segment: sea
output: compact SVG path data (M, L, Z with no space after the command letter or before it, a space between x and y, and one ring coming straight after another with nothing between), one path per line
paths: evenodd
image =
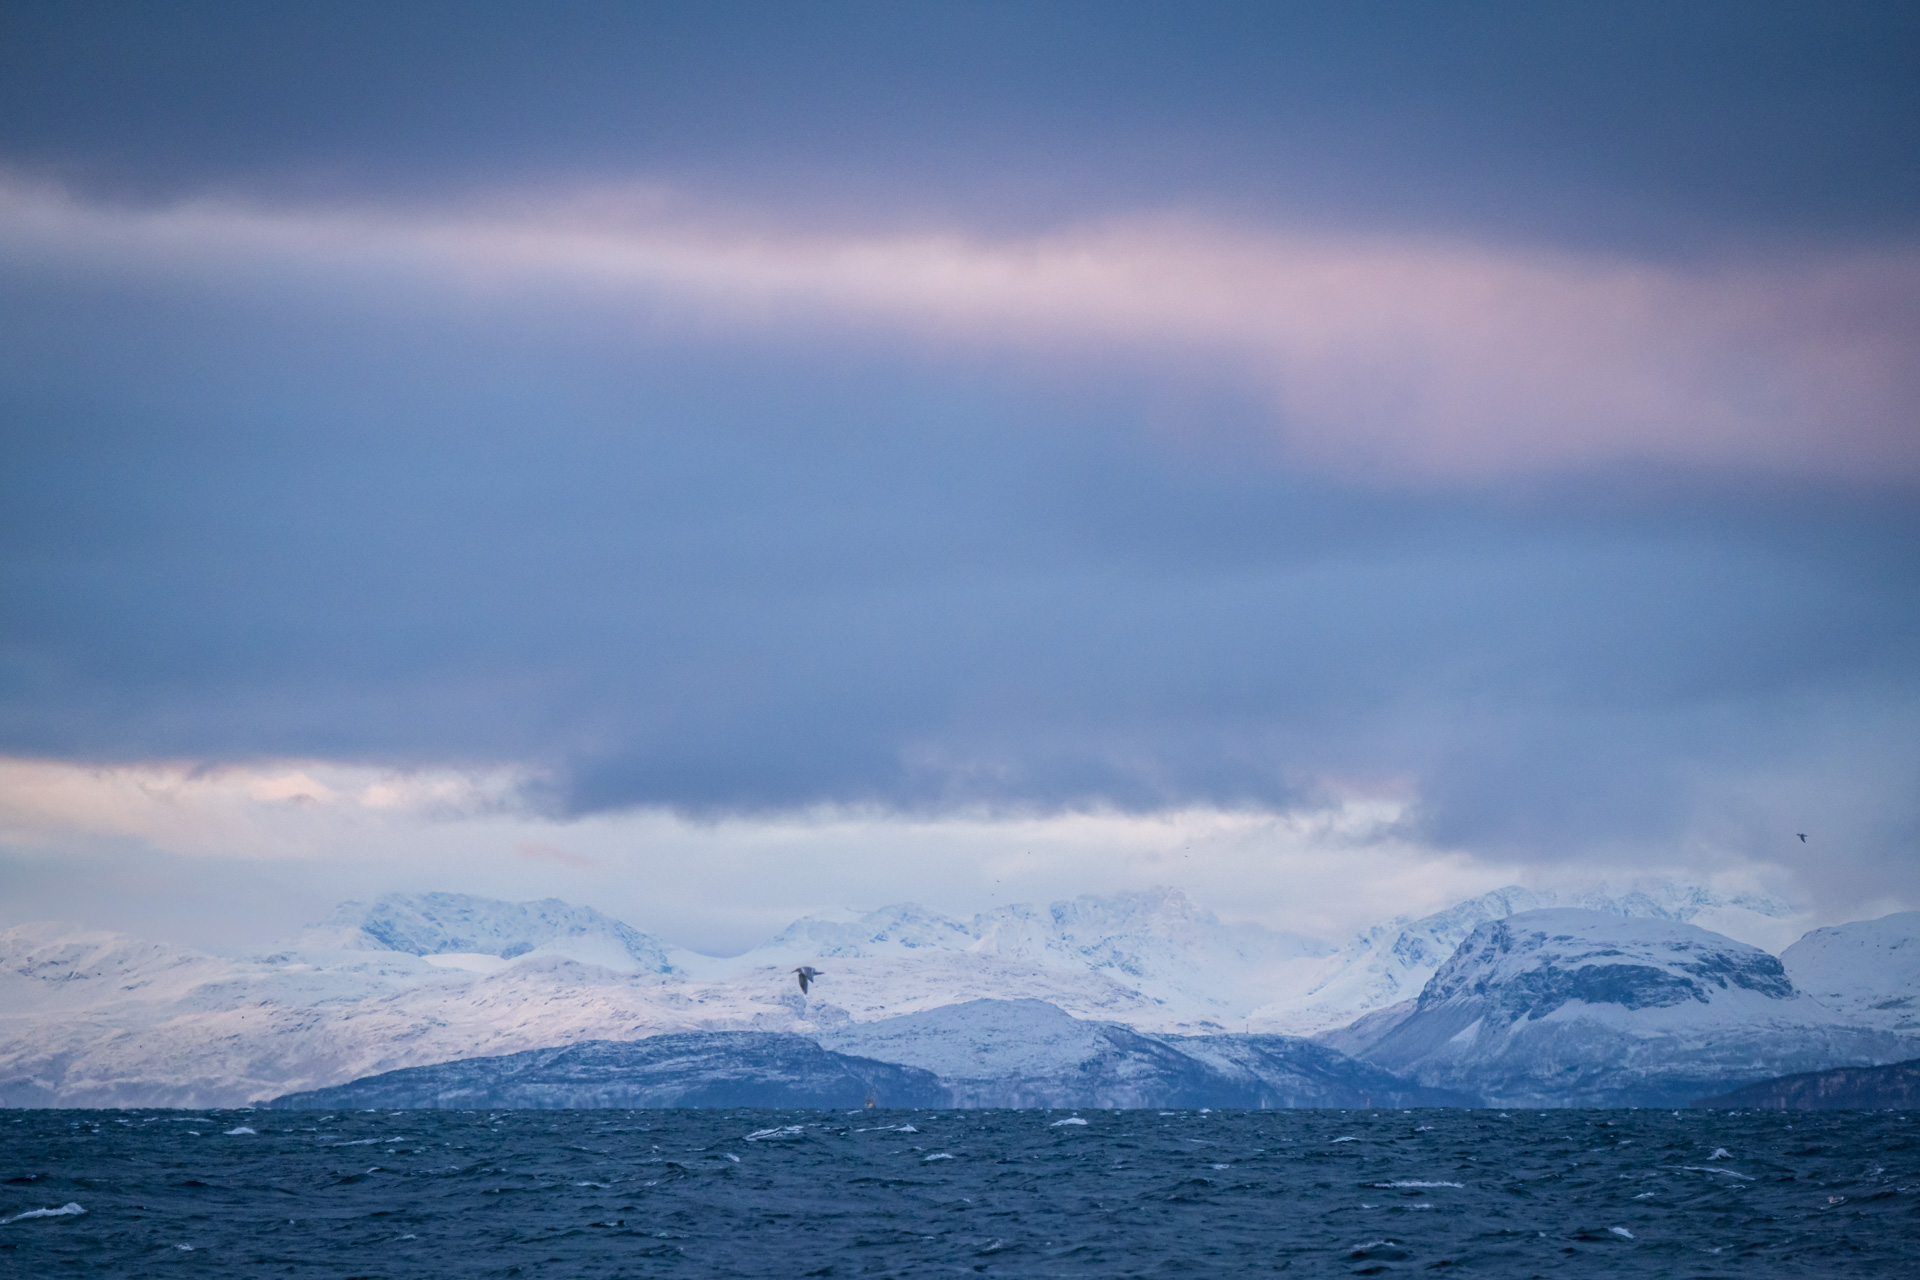
M201 1111L0 1111L0 1275L11 1277L679 1277L1424 1275L1633 1277L1920 1276L1920 1113L1378 1110L1332 1111Z

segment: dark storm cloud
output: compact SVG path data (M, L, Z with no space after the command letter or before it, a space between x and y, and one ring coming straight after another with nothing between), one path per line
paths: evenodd
M1652 835L1689 815L1700 768L1729 774L1798 759L1797 738L1831 700L1911 690L1920 600L1907 501L1669 480L1643 495L1546 498L1386 494L1315 482L1220 451L1171 448L1134 407L1152 388L1116 369L1099 392L821 343L667 338L635 343L618 313L480 308L433 322L354 299L292 305L272 284L249 291L82 289L64 275L8 297L7 420L28 422L6 471L7 746L17 752L88 757L299 755L533 761L556 770L569 806L668 803L706 810L854 800L888 804L1285 803L1333 778L1425 777L1435 823L1458 838ZM1873 749L1911 752L1881 725Z
M1920 211L1920 17L1903 5L1742 3L1563 5L1501 4L569 4L540 11L502 4L147 5L14 2L0 18L0 155L16 165L123 192L266 184L302 191L432 188L639 174L717 195L869 215L914 211L944 223L957 208L1021 222L1166 203L1419 229L1500 227L1543 240L1600 239L1713 247L1729 230L1745 236L1911 234Z
M1840 299L1801 346L1766 346L1799 309L1767 294L1753 367L1701 356L1703 385L1807 446L1743 472L1748 436L1699 430L1711 449L1574 450L1541 471L1453 469L1449 484L1370 485L1262 447L1274 409L1248 380L1124 348L1006 351L944 333L904 306L854 329L828 306L748 323L672 299L427 281L412 267L300 265L219 245L272 221L229 218L177 253L142 239L145 211L229 198L329 245L375 224L301 220L307 208L441 209L473 195L639 182L784 208L802 228L925 223L966 232L1159 207L1532 243L1770 254L1910 245L1919 207L1913 21L1893 9L1369 7L591 8L535 24L520 10L13 7L4 19L0 157L18 173L105 197L19 207L56 228L103 215L85 253L24 235L0 245L0 751L87 759L325 757L406 762L526 762L550 771L553 803L574 811L652 802L712 813L842 801L894 807L1283 804L1338 786L1410 786L1433 839L1548 856L1796 821L1779 806L1836 804L1876 857L1910 848L1920 764L1920 518L1911 495L1911 417L1882 418L1911 378L1911 290ZM1866 385L1887 450L1779 410L1774 351ZM1571 336L1524 372L1565 367L1580 399L1607 389L1579 361L1590 292L1551 294ZM1388 280L1383 313L1446 329L1453 292L1403 298ZM1497 360L1465 404L1519 421ZM1685 441L1696 401L1679 396L1642 436ZM1390 418L1412 394L1367 370L1368 411ZM1609 429L1605 413L1537 434L1544 450ZM1602 318L1635 340L1669 308L1656 302ZM1441 415L1436 457L1479 428ZM1090 324L1109 293L1048 312ZM1753 318L1737 291L1698 313ZM1693 358L1658 329L1661 360Z

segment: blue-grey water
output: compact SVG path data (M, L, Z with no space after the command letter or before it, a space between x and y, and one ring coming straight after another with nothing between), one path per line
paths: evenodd
M1920 1113L1351 1111L1347 1112L939 1111L846 1113L737 1111L306 1112L0 1112L0 1276L420 1277L1201 1276L1444 1273L1495 1276L1920 1276Z

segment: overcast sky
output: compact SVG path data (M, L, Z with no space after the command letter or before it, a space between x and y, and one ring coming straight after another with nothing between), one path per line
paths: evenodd
M588 901L695 946L741 948L803 910L913 899L956 912L1016 899L1174 883L1223 914L1330 933L1507 881L1662 873L1782 894L1822 921L1920 905L1920 13L1891 4L816 4L160 6L12 1L0 27L0 924L50 916L188 939L261 938L322 914L336 897L429 887Z

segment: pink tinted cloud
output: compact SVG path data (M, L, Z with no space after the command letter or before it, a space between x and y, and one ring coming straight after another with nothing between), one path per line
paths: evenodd
M597 865L596 859L547 843L534 841L522 841L515 846L515 855L523 860L558 864L580 869L590 869Z
M256 273L278 267L316 271L311 287L352 288L354 280L469 291L531 288L587 301L634 296L712 327L767 333L841 331L851 340L1038 354L1111 353L1179 375L1230 379L1271 403L1273 442L1296 464L1398 483L1467 483L1639 461L1852 481L1920 481L1920 248L1762 257L1680 267L1605 255L1233 228L1168 218L1121 221L1015 241L950 234L834 234L749 222L655 202L592 201L481 212L274 209L204 201L142 211L87 205L48 188L0 184L0 254L70 254L132 270Z

